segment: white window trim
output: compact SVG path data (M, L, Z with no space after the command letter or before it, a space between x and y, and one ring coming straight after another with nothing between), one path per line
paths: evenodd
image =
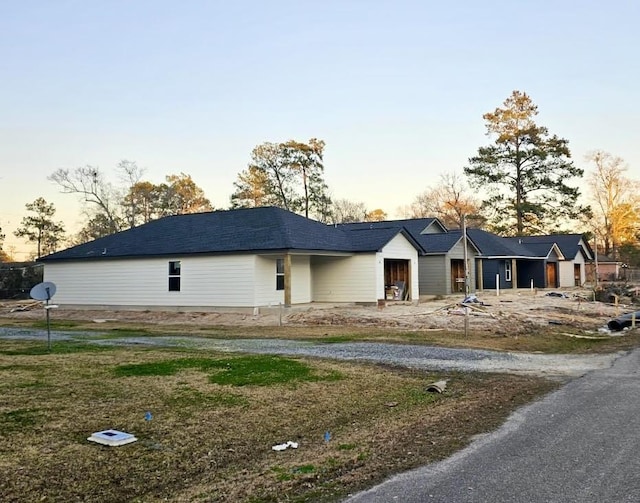
M512 264L510 260L505 260L505 281L507 282L511 282L512 280Z

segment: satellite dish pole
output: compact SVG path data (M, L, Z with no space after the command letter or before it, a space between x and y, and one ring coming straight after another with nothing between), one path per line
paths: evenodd
M59 307L56 305L50 305L48 301L52 298L56 291L56 285L51 282L43 282L36 285L31 289L30 294L31 297L36 300L45 301L45 305L44 308L46 313L47 329L47 351L51 353L50 317L50 309Z

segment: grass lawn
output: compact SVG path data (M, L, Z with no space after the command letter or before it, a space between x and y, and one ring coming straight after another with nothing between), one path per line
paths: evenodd
M194 335L200 337L221 339L232 338L271 338L305 340L330 343L359 341L368 342L384 342L406 344L416 344L510 351L557 353L597 353L631 349L640 345L640 330L632 330L619 337L604 337L596 332L585 337L584 331L570 326L535 326L526 331L521 330L513 335L496 334L471 330L468 335L456 330L410 330L399 328L364 326L241 326L160 324L141 322L110 321L98 324L89 320L53 320L51 324L51 330L76 331L100 331L106 337L127 337L165 335ZM4 318L0 316L0 326L9 327L46 329L46 322L42 320ZM511 325L520 326L516 320ZM505 323L507 329L511 324Z
M3 502L45 501L66 502L174 501L221 502L335 501L351 492L368 487L395 473L446 457L470 442L473 435L497 428L514 408L552 390L559 384L541 378L492 374L430 373L364 364L257 355L222 354L204 351L138 347L104 347L73 342L54 342L52 354L45 353L42 341L1 340L0 345L0 490ZM139 441L120 447L105 447L86 440L93 432L112 428L134 434ZM442 395L425 392L427 383L446 378L448 388ZM326 328L316 336L369 338L376 334L327 332ZM300 446L277 452L271 447L291 440ZM203 336L222 336L212 330L202 330ZM142 327L127 327L134 332Z

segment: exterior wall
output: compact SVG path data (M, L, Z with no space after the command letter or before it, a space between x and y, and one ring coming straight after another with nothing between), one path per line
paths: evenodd
M531 280L533 280L534 288L546 288L546 278L545 261L539 260L527 260L523 259L521 260L517 260L517 265L518 271L517 284L518 288L531 288Z
M484 290L492 289L496 289L496 274L499 274L499 285L501 289L512 288L512 281L507 282L505 279L505 259L483 259L483 286ZM512 272L512 278L513 276L513 270Z
M420 295L445 295L450 293L450 260L444 255L435 255L433 256L423 256L419 257L419 285Z
M448 255L448 269L447 273L448 281L447 280L448 288L448 293L452 293L451 282L451 259L455 259L464 260L464 243L462 239L451 249ZM475 290L476 280L476 268L475 266L476 262L475 257L477 254L474 248L468 244L467 247L467 265L469 273L469 288L471 292Z
M283 256L256 256L255 281L255 306L267 306L284 304L284 290L276 290L276 259L285 257ZM307 303L311 302L311 279L310 260L309 256L302 256L292 255L291 280L291 304Z
M582 253L579 252L573 260L568 260L559 262L559 283L560 287L571 287L575 286L574 269L574 264L580 265L580 286L586 282L586 276L585 261Z
M403 235L396 235L383 249L382 251L376 254L377 267L376 270L376 299L385 299L384 268L384 259L393 259L406 260L410 261L410 299L415 300L419 300L419 268L417 251Z
M298 256L294 255L292 258L292 296L291 300L292 304L308 303L312 301L311 286L311 275L310 256Z
M321 302L376 302L377 274L377 265L376 254L368 253L346 257L312 256L310 261L311 267L312 301Z
M57 286L55 301L59 305L126 306L140 307L145 306L183 307L204 306L229 307L254 307L255 276L255 259L254 255L235 255L221 257L181 257L94 261L78 261L62 263L45 263L44 280L54 282ZM168 291L168 262L174 260L181 261L181 291ZM275 285L275 271L270 282Z
M276 262L277 258L284 258L281 256L257 256L255 259L255 306L267 306L284 304L284 290L276 290Z

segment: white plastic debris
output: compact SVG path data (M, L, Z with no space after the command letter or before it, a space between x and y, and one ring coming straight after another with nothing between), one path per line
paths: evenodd
M281 451L285 450L289 448L297 449L299 444L297 442L289 441L288 442L281 444L279 444L272 446L272 450L277 451Z
M444 392L446 388L447 382L446 380L442 380L440 381L434 382L428 385L426 389L427 392L433 392L442 393Z
M137 441L137 439L134 435L120 431L111 429L93 433L87 440L104 445L111 446L119 446L128 444Z

